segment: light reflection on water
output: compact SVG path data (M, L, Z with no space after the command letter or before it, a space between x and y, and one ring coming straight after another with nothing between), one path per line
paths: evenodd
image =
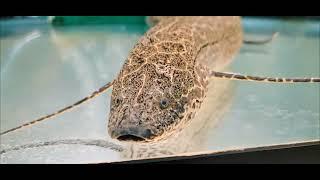
M130 50L145 30L146 26L132 26L118 25L116 26L73 26L54 29L50 27L41 26L24 33L13 33L1 34L1 131L14 127L45 114L50 113L87 95L91 92L116 76ZM244 82L233 82L236 88L232 105L229 111L215 128L209 132L208 150L223 150L238 147L250 147L289 142L319 139L319 84L289 84L285 85ZM241 73L268 76L299 77L303 76L312 77L319 77L319 35L320 27L319 22L299 21L289 21L245 19L244 24L247 38L265 37L276 31L280 32L279 36L270 44L259 46L245 45L231 67L232 71ZM27 143L59 139L81 138L94 139L109 139L106 130L106 126L109 110L110 90L89 103L54 119L8 135L1 138L1 148ZM111 161L120 159L115 151L100 148L75 145L61 145L13 152L1 156L1 163L77 163ZM6 29L14 31L17 26Z

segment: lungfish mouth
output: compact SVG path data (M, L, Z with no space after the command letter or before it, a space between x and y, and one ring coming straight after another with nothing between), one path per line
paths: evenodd
M120 141L146 141L152 139L154 136L151 131L151 129L146 128L138 126L129 126L131 127L126 127L116 128L111 131L111 137Z
M119 141L145 141L145 139L144 138L133 135L122 135L117 138Z

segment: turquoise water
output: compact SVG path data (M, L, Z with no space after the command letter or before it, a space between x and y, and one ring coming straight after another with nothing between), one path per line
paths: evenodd
M148 26L141 24L126 24L53 27L47 24L43 20L17 21L0 21L1 29L0 40L1 46L1 132L68 105L87 95L102 85L115 77L132 47L146 30ZM320 134L319 108L320 88L319 84L266 84L235 81L235 91L232 106L219 125L209 133L207 150L210 151L259 146L300 141L319 140ZM268 37L274 31L280 32L279 36L270 44L259 46L247 45L243 47L231 66L232 71L241 73L268 76L299 77L303 76L312 77L320 77L319 51L320 47L320 26L319 21L286 20L246 18L243 23L247 38L261 38ZM109 139L106 126L109 111L110 91L76 109L53 119L5 136L1 138L1 148L29 143L60 139L80 138L91 139ZM1 156L1 163L84 163L120 160L118 154L111 150L94 147L75 145L59 145L11 152Z

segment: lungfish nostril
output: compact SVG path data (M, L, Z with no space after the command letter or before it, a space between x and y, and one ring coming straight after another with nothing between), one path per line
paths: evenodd
M132 127L125 127L114 129L111 133L112 138L115 138L121 141L142 141L153 138L152 137L152 134L150 129L142 127L134 126L130 126Z

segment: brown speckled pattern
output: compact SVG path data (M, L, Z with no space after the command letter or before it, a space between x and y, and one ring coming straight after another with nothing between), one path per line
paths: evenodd
M182 143L189 144L192 139L185 138L184 140L179 139L179 143L172 145L173 141L179 132L183 132L194 118L207 96L208 90L210 70L215 69L221 69L227 65L239 50L242 43L242 33L240 17L150 17L148 23L155 24L138 42L130 53L123 66L114 84L113 88L108 128L109 133L115 128L123 128L131 126L141 126L149 128L155 136L150 142L144 143L135 142L129 146L123 156L128 158L141 157L151 157L157 154L174 154L182 149L187 150L187 146L182 147L178 145ZM159 106L161 99L166 99L169 103L168 107L164 109ZM152 19L158 19L153 22ZM215 91L213 88L209 91ZM171 144L171 148L167 147Z
M242 41L240 17L164 17L141 38L129 55L114 85L112 94L111 107L108 126L109 130L116 128L123 128L137 125L146 127L150 129L155 138L165 137L169 132L174 130L179 123L185 124L189 119L195 115L196 110L200 108L202 102L206 95L209 77L209 70L220 64L227 63L240 47ZM164 109L160 108L160 102L163 98L169 101L169 107Z

